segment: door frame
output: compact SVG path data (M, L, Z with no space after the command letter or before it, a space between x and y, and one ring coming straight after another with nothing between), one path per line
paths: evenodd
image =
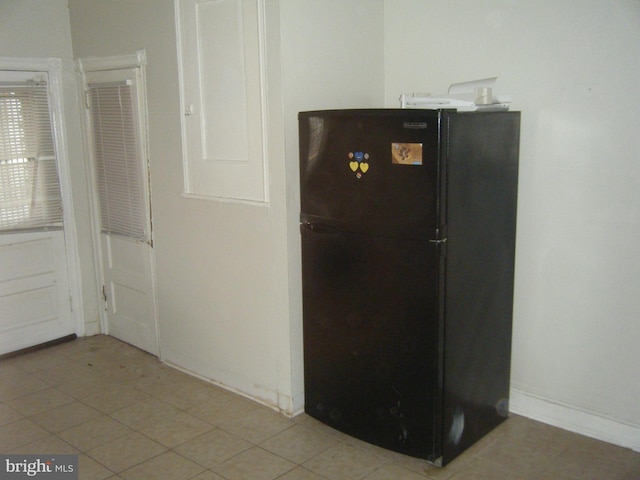
M83 113L82 130L86 156L89 160L87 167L88 184L92 187L90 194L90 208L93 240L95 247L94 252L96 267L96 279L99 291L102 288L105 276L102 254L102 244L100 222L100 205L96 183L95 161L90 138L91 121L89 108L85 108L87 104L86 72L129 69L139 69L140 75L139 90L140 96L143 100L139 113L141 120L140 134L144 145L145 168L150 222L150 259L152 290L152 313L155 332L156 350L158 357L161 359L157 293L155 270L155 251L152 247L153 243L153 222L151 216L151 195L148 144L148 132L146 92L146 74L145 69L147 61L145 50L138 50L134 54L102 57L87 57L76 60L76 66L78 90ZM100 325L101 331L108 334L109 328L107 314L104 301L100 301ZM99 298L103 298L104 292L98 291Z
M0 70L42 72L48 75L48 90L50 113L52 120L52 131L55 149L63 211L63 226L67 273L69 285L69 297L71 316L71 323L77 336L85 336L85 329L84 306L82 293L80 260L74 207L71 184L71 168L70 168L64 109L62 59L57 57L0 57Z

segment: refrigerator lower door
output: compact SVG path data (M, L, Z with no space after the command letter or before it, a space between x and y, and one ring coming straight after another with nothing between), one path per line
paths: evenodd
M302 225L304 327L305 411L322 422L362 440L396 451L431 460L437 460L439 451L438 384L437 266L438 256L435 248L427 240L403 239L351 233Z

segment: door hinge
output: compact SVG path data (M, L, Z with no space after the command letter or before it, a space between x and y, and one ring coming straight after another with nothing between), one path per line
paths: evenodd
M436 229L435 235L436 239L430 239L428 243L435 245L438 251L441 256L445 257L447 252L446 251L447 240L446 233L447 235L446 226L441 227L443 228Z
M106 312L107 309L107 298L106 289L104 285L102 287L102 293L104 304L104 308Z
M90 109L90 94L89 90L85 90L84 95L85 108L88 109Z

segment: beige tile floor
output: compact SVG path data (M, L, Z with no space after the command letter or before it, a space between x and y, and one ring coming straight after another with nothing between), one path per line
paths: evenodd
M84 480L114 479L211 480L352 480L454 480L623 480L640 479L640 453L593 440L520 417L514 416L445 468L438 469L423 461L382 450L331 430L305 415L289 419L253 402L163 365L153 357L108 336L95 336L0 360L0 452L26 454L79 454L79 477Z

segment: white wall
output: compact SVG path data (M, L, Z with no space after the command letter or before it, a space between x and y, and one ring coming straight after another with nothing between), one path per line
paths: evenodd
M512 410L606 440L640 449L640 364L637 351L640 332L640 159L639 127L640 3L634 0L618 1L593 0L517 2L498 0L453 0L449 1L387 0L385 13L386 37L385 70L387 106L396 106L400 93L422 92L445 93L450 83L498 75L497 92L513 94L512 110L522 110L522 123L512 376Z
M161 359L291 414L303 408L302 350L297 181L297 111L304 108L325 107L329 101L336 107L345 107L357 100L360 106L383 102L383 0L332 1L328 2L289 0L267 2L267 56L269 103L269 171L271 203L263 206L183 198L183 183L174 10L172 0L111 0L69 0L74 57L121 55L145 48L148 60L147 69L151 182L159 314Z
M131 1L71 0L70 5L74 55L80 57L129 54L141 49L146 49L151 184L159 316L160 354L163 360L286 411L291 411L288 347L282 338L288 331L286 255L284 203L280 177L282 158L271 158L273 201L271 205L260 206L184 198L177 56L173 0L147 0Z
M62 59L62 79L64 127L66 135L71 187L75 220L75 228L78 259L80 266L80 294L82 298L81 310L76 307L76 316L79 309L85 317L79 319L80 324L84 319L84 333L91 335L99 332L99 310L91 226L88 195L86 183L86 170L82 150L82 140L80 126L80 118L73 60L68 9L66 0L50 0L46 2L35 0L1 0L0 5L0 56L11 57L58 58ZM74 229L67 225L66 234L74 234Z

